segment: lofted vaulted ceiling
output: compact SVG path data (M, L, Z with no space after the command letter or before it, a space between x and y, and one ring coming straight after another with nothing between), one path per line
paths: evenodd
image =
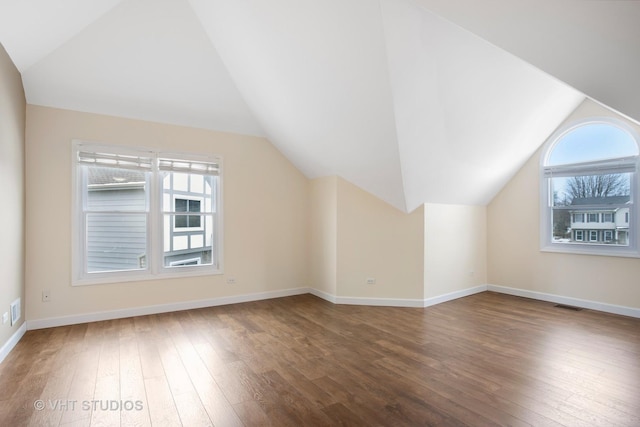
M587 96L636 119L640 118L640 87L634 79L640 74L640 2L625 1L543 0L221 0L0 0L0 41L22 74L28 103L46 106L261 136L265 136L309 178L338 175L406 212L424 203L487 204L539 146Z

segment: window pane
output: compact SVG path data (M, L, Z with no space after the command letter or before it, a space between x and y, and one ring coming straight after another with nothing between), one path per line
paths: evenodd
M116 213L112 214L102 213L88 213L87 218L87 231L86 240L88 273L99 272L129 270L139 270L145 268L147 248L147 216L143 214Z
M553 147L545 164L550 165L560 165L632 156L638 155L638 147L633 136L621 128L605 123L594 123L578 127L566 133Z
M200 201L198 200L189 200L189 205L188 212L201 212L200 207Z
M581 176L559 177L555 177L551 179L552 187L552 200L553 206L567 206L571 205L590 206L596 206L618 205L625 204L630 202L631 173L618 173L616 174L588 175Z
M125 169L88 166L82 166L86 176L86 187L84 190L87 197L87 210L98 211L146 211L147 207L146 187L147 177L145 172Z
M552 198L552 243L562 243L581 242L588 245L601 244L628 246L629 224L627 220L631 204L630 185L633 174L626 173L551 178Z
M175 201L175 211L178 212L188 212L188 200L184 199L180 199L176 198Z
M201 225L201 217L198 215L199 216L193 215L187 217L188 223L188 227L191 228L199 228Z
M213 215L187 215L165 214L165 224L187 224L189 227L180 228L176 225L173 227L164 226L164 267L182 267L188 265L211 265L213 262L212 251L213 249L211 240L208 236L212 234Z
M176 215L175 217L175 221L174 223L176 228L186 228L189 226L188 223L188 216L184 215Z

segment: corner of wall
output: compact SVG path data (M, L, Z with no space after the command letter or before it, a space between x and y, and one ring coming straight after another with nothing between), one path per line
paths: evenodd
M11 184L0 186L0 197L5 207L2 214L3 232L0 242L0 257L3 261L3 267L0 271L0 356L14 346L20 338L25 324L25 217L25 149L26 103L21 76L3 47L0 44L0 93L4 94L0 98L0 182ZM20 297L20 310L22 314L19 320L11 326L11 322L3 323L2 318L5 313L10 317L10 304Z
M481 206L431 204L425 204L424 210L425 256L425 265L424 288L425 298L429 299L477 288L487 283L487 207Z

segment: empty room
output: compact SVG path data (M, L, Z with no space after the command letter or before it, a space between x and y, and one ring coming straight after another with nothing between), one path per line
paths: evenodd
M0 426L421 426L640 426L640 209L640 24L640 1L460 0L25 0L0 2L0 260Z

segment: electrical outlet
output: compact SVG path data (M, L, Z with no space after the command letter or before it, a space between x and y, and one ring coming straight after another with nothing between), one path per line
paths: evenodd
M42 302L49 302L51 298L50 294L50 290L47 289L42 291Z
M366 281L366 283L371 285L376 283L376 279L374 278L367 278Z
M227 277L226 282L228 284L236 284L236 278L234 277Z
M2 315L2 323L5 324L8 322L9 318L9 314L10 313L6 312Z

